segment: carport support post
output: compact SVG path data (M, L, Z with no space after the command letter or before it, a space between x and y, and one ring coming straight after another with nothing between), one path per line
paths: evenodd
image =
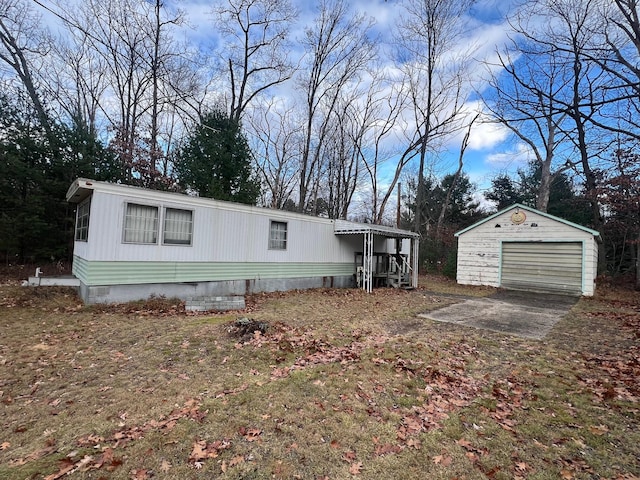
M363 289L370 293L372 292L373 276L373 232L369 231L364 233L363 258Z
M418 288L418 277L419 259L418 261L419 253L419 238L411 238L411 257L412 263L412 288Z

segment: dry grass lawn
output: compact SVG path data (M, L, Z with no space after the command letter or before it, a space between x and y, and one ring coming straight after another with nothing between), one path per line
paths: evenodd
M640 296L631 290L602 288L594 299L581 299L544 341L539 342L417 318L415 314L459 301L459 295L489 295L492 289L464 287L433 277L421 280L421 289L411 292L381 289L369 295L357 290L320 290L257 295L249 298L247 311L210 315L186 315L182 304L163 299L110 307L83 306L72 291L56 288L28 289L10 285L0 286L0 479L192 479L203 478L238 479L518 479L639 479L640 469ZM267 332L241 335L232 328L239 315L264 324Z

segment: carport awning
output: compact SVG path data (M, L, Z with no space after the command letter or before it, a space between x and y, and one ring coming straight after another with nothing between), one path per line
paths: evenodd
M345 220L335 220L334 227L334 233L337 235L364 234L370 233L372 234L389 238L419 238L418 234L413 232L383 225L365 224L347 221Z
M362 288L368 292L371 292L373 287L373 276L374 272L373 263L373 256L374 236L378 236L386 238L403 239L411 239L411 250L409 263L411 275L411 287L417 288L418 284L418 245L419 234L409 231L381 225L355 223L344 220L334 220L334 233L337 235L363 235L363 277Z

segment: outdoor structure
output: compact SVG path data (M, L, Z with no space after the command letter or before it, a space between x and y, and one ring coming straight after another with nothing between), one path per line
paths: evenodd
M67 201L77 204L75 236L72 272L80 280L80 295L86 303L106 303L145 299L153 295L189 299L217 296L242 295L255 292L324 287L360 287L370 292L375 285L410 288L417 286L418 235L390 227L321 218L290 212L78 178L68 189Z
M458 239L457 280L459 284L482 285L537 292L592 296L594 292L597 267L599 232L587 228L523 205L515 204L455 234Z

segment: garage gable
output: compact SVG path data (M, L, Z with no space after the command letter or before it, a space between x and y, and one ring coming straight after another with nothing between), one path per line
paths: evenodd
M597 231L574 223L556 216L519 204L515 204L502 210L466 228L455 233L454 236L459 237L464 234L481 226L489 223L496 219L501 220L505 220L509 223L519 226L532 226L535 222L526 216L529 213L575 229L584 232L589 233L595 237L601 236Z

